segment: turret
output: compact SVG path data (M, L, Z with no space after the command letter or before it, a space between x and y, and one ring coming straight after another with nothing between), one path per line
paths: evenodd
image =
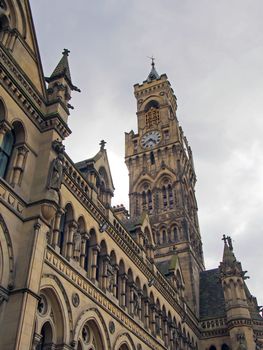
M245 276L246 272L242 268L241 263L237 261L233 251L233 247L231 238L224 235L223 237L224 243L224 248L223 259L219 266L222 286L223 287L227 318L227 322L229 330L231 343L233 350L239 350L244 349L255 350L256 348L252 326L252 320L249 309L248 298L246 292L245 278L249 278Z
M73 85L70 72L68 60L69 50L64 49L61 59L53 72L50 77L45 78L48 83L48 103L49 101L48 114L50 115L57 114L67 123L68 118L69 114L69 109L74 109L69 103L71 96L71 92L76 91L81 92L77 87Z

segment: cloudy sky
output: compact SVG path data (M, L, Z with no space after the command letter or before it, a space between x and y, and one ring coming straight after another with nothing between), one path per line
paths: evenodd
M221 240L223 232L232 236L236 255L251 278L248 283L252 293L258 297L259 304L263 304L262 288L263 280L262 258L263 226L263 43L262 0L113 0L39 0L31 1L45 75L49 76L60 58L63 48L71 49L70 60L72 80L83 92L73 94L72 103L75 108L70 117L69 123L72 133L66 142L67 153L76 161L91 157L98 151L101 138L106 140L116 190L114 204L123 203L128 207L128 177L124 162L124 132L136 128L136 105L132 86L145 80L150 70L150 61L147 56L156 56L156 67L159 74L166 73L173 87L178 100L178 117L193 151L197 176L196 194L199 207L199 216L207 268L217 267L222 257L223 245Z

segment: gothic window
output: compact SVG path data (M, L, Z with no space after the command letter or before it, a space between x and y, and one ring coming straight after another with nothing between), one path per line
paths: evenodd
M15 136L13 132L14 131L10 131L5 134L1 147L0 145L0 177L1 177L5 178L12 154L12 152L15 142Z
M143 206L146 206L146 195L145 191L143 191L142 196L142 202Z
M173 238L174 242L178 241L178 231L176 226L174 226L173 229Z
M163 201L163 205L166 210L167 207L167 194L166 187L164 186L162 187Z
M47 345L52 346L52 342L53 334L51 326L49 322L46 322L43 326L41 330L41 334L42 338L40 346L38 346L38 350L42 350L47 349Z
M155 163L155 159L153 151L151 151L150 156L151 165L154 165Z
M164 228L162 231L162 236L163 240L162 238L163 244L167 243L167 236L166 231Z
M152 210L152 194L150 190L149 189L147 193L148 201L148 208L151 213Z
M86 240L85 249L85 253L84 264L84 268L87 272L88 270L89 254L89 240Z
M229 346L225 344L223 344L221 348L221 350L229 350Z
M174 201L173 200L173 192L172 187L169 183L168 187L168 191L169 203L170 208L174 207L173 206Z
M59 238L58 245L60 249L60 254L62 254L62 251L65 239L65 235L66 221L66 216L67 212L65 212L61 217L59 231Z

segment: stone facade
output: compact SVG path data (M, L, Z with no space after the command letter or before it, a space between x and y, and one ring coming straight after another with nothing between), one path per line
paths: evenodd
M114 188L104 140L94 157L75 164L68 156L62 142L71 132L67 124L70 108L71 93L80 91L72 82L68 61L68 50L64 50L62 58L50 77L44 78L30 7L28 0L1 0L0 5L0 348L6 350L47 349L72 349L138 350L143 349L214 350L261 349L263 341L263 321L256 300L250 293L245 282L246 277L241 265L235 258L231 239L224 236L224 253L219 268L205 271L194 188L196 179L191 149L178 122L176 98L165 74L160 77L153 66L146 81L134 87L137 104L138 132L126 134L126 161L130 178L130 215L123 206L111 207Z

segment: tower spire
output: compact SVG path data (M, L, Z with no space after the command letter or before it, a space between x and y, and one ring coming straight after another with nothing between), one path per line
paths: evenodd
M151 61L151 66L152 66L151 70L147 78L147 82L151 82L152 81L160 78L160 77L155 68L155 58L153 56L149 57L148 55L148 58L150 58L152 62Z

